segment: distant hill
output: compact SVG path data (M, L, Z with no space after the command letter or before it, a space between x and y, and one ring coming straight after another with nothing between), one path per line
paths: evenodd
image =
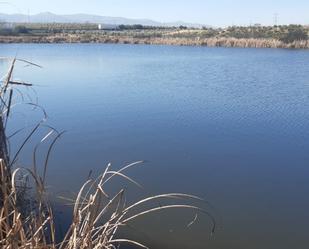
M118 17L112 17L95 15L83 14L59 15L49 12L45 12L37 14L28 16L29 15L17 14L6 14L0 13L0 21L18 23L22 22L41 23L88 23L86 22L93 23L100 23L105 24L118 25L122 24L127 25L139 24L147 26L179 26L181 25L189 27L195 27L199 28L206 25L191 23L181 22L183 21L168 23L163 23L155 21L148 19L133 19Z

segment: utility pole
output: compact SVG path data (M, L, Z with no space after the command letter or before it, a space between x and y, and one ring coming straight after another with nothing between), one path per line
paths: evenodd
M279 15L278 13L274 13L274 26L277 26L278 25L278 21Z

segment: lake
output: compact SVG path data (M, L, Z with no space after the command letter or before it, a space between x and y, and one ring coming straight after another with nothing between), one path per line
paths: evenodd
M194 217L194 213L179 211L167 214L161 212L153 219L147 217L137 226L142 238L155 248L266 249L308 249L309 200L309 50L253 49L127 45L64 44L50 45L26 44L0 45L0 56L16 56L40 64L44 68L25 67L21 64L16 68L15 78L33 83L40 103L45 108L49 118L48 123L59 130L67 131L58 142L51 157L48 174L49 188L56 196L77 191L92 170L94 175L101 173L108 162L112 162L115 169L138 160L145 160L145 164L130 171L129 175L144 186L144 191L129 184L132 199L153 194L172 192L182 192L198 195L210 202L214 207L214 212L218 222L218 229L214 236L209 235L210 224L208 219L202 216L189 229L187 225ZM39 118L37 113L26 116L17 110L16 115L10 125L10 131L36 123ZM28 145L19 161L19 165L30 165L32 145ZM12 151L16 150L16 145L22 138L22 133L12 141ZM1 63L1 70L5 70L7 63Z

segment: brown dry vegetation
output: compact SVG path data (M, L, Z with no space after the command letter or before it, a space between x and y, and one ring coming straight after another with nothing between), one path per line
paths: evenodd
M21 142L20 150L10 159L6 146L8 141L5 132L8 117L12 114L11 108L14 98L16 87L31 87L31 84L14 81L13 72L15 65L18 61L36 66L35 64L22 60L13 59L9 71L4 79L0 89L0 96L1 100L0 107L1 142L0 155L0 248L7 249L103 249L114 249L124 242L143 248L147 247L135 241L128 239L121 239L117 237L118 230L136 219L153 212L169 209L189 209L196 213L202 213L208 216L213 223L212 231L215 231L215 221L212 215L198 206L190 204L182 204L187 200L199 202L203 200L196 196L178 193L164 194L143 199L135 203L127 204L125 200L125 190L121 189L117 194L111 195L105 191L105 185L117 176L124 178L136 185L140 185L125 174L127 170L142 163L140 162L132 163L116 171L112 169L109 163L104 172L95 179L90 179L83 184L73 203L73 215L72 222L62 241L57 243L54 212L50 204L47 191L45 186L48 161L51 151L55 143L62 134L51 128L45 137L36 146L33 153L33 168L15 168L15 163L19 152L27 142L30 137L37 131L44 120L34 127L25 140ZM47 141L51 139L45 162L42 166L43 174L39 174L36 159L37 150L40 144ZM161 205L145 208L150 203L159 199L180 200L180 204ZM29 196L30 200L26 200L25 193L30 192ZM30 201L31 207L27 206ZM50 137L55 134L54 138Z
M65 34L57 34L59 35L39 36L0 36L0 43L95 43L128 44L142 44L165 45L192 46L224 47L256 48L288 48L309 49L309 40L296 41L289 43L285 43L279 40L273 39L261 39L263 38L256 39L252 38L248 39L242 38L227 38L223 37L203 38L177 38L165 37L139 38L135 38L130 36L96 35L87 35Z
M137 25L124 25L114 26L113 28L99 29L97 24L64 24L59 23L49 24L39 23L35 24L29 23L24 23L14 24L12 28L5 28L0 22L0 43L111 43L134 44L150 44L173 45L199 46L238 47L271 48L309 48L309 30L308 26L296 25L268 26L252 25L254 26L233 26L225 28L189 28L184 26L176 27L157 27Z

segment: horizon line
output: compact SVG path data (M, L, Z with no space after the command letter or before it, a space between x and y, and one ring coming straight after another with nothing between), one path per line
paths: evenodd
M308 26L309 24L301 23L285 23L275 25L273 24L265 24L257 22L252 22L245 24L237 24L233 23L225 25L214 25L207 23L203 23L188 21L181 20L169 21L160 21L156 19L148 18L142 18L123 16L116 16L100 14L94 14L82 12L70 13L57 13L50 11L44 11L33 13L25 13L11 12L9 13L0 11L0 14L8 15L13 16L11 15L33 16L41 14L50 14L58 16L65 16L84 15L100 17L117 18L132 20L143 21L149 21L156 22L162 24L167 24L180 23L194 25L210 27L215 28L220 28L236 26L242 27L248 27L253 26L257 24L265 27L270 26L280 26L293 25L297 25Z

